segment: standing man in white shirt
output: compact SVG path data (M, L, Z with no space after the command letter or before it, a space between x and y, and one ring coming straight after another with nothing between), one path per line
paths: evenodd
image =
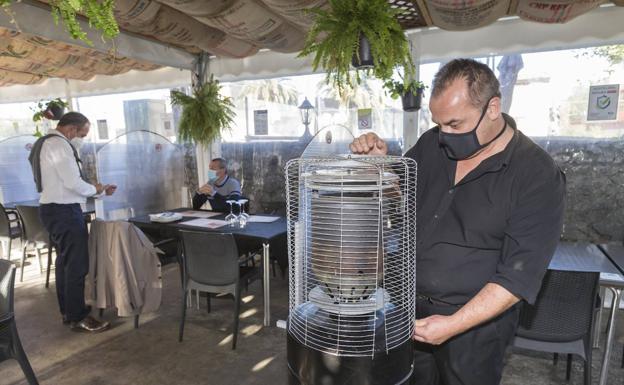
M57 128L35 142L29 158L37 188L40 193L40 218L57 249L56 268L56 285L58 302L64 323L70 324L72 330L78 331L97 332L105 330L109 327L109 323L100 321L90 316L90 310L85 303L84 293L85 277L88 271L89 258L88 253L88 233L80 203L86 203L86 198L100 194L113 195L116 185L91 184L85 181L77 151L71 143L78 138L84 138L89 133L90 121L83 115L76 112L69 112L59 120Z

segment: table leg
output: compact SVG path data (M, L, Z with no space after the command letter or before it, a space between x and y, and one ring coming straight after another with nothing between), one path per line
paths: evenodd
M614 334L617 311L621 298L622 290L611 287L609 287L614 296L614 300L612 306L610 317L610 326L608 330L607 335L605 349L600 375L599 385L607 385L608 370L612 347L612 342Z
M270 308L270 261L269 244L265 242L263 245L263 287L264 291L263 295L264 301L264 326L270 326L271 321Z
M593 346L595 349L599 348L599 344L601 331L601 327L604 308L604 304L606 291L605 287L601 286L600 289L600 301L598 315L594 325L594 329Z

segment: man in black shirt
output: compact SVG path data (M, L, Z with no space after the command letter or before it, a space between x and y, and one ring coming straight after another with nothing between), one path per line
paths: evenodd
M498 80L485 64L467 59L456 59L447 64L435 75L430 103L432 119L438 126L424 133L405 156L415 159L418 165L417 196L417 318L414 329L416 353L413 384L465 384L494 385L500 383L504 353L515 333L518 317L517 303L521 300L533 303L560 236L563 219L565 192L565 177L550 156L519 131L513 119L502 112ZM387 154L386 143L371 132L355 139L351 146L353 153Z

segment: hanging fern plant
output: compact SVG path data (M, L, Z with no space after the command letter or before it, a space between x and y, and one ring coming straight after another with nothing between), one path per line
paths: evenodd
M65 28L72 38L83 41L89 45L94 44L88 39L85 31L83 31L77 18L77 14L81 14L86 17L90 26L100 31L103 38L111 39L119 34L119 28L113 13L114 10L115 0L50 0L51 12L56 25L61 19ZM0 4L6 12L10 12L9 8L12 3L20 0L0 0Z
M35 124L36 130L33 135L38 138L44 135L40 130L39 125L44 119L55 120L60 120L62 116L65 112L65 109L69 107L68 103L59 98L51 100L47 102L43 101L39 101L36 108L30 108L34 113L32 119Z
M221 96L220 91L221 87L218 81L211 75L210 80L195 89L192 96L187 95L182 92L176 91L171 91L171 100L172 104L183 108L181 119L179 125L179 136L182 141L194 141L206 145L208 145L220 136L223 130L228 130L232 122L235 115L234 106L230 98Z
M315 21L307 36L304 47L299 55L301 57L314 54L312 63L315 70L321 66L327 73L326 83L336 86L341 94L354 85L360 83L360 76L358 71L352 71L351 64L353 56L358 54L361 33L369 40L374 66L371 70L376 77L385 81L391 79L395 67L413 68L409 45L402 29L396 18L401 11L392 9L387 0L329 0L330 9L321 9L317 8L309 10L315 15Z

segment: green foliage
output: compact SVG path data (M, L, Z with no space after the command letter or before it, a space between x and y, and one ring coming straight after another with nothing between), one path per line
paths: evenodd
M593 55L605 58L609 61L610 65L616 65L624 62L624 45L609 45L607 46L602 46L593 48L592 51Z
M387 91L394 100L404 95L410 91L415 95L417 94L418 90L426 88L426 86L420 81L410 80L406 81L402 81L388 80L383 84Z
M402 29L395 17L400 11L392 9L386 0L329 0L330 8L327 10L315 8L310 10L315 16L315 22L308 34L304 47L298 57L314 54L313 65L315 71L320 65L327 73L326 82L338 88L341 94L354 85L360 83L361 78L359 72L352 73L350 65L353 54L357 55L357 51L359 47L359 36L362 32L369 40L374 63L373 74L384 81L390 79L395 67L413 68L408 42Z
M87 19L90 26L102 32L103 38L111 39L118 35L119 31L118 25L113 13L115 2L114 0L50 0L51 12L56 25L61 19L65 28L72 38L81 40L90 45L93 43L87 38L87 34L81 28L76 14L83 14ZM0 0L0 4L6 11L15 0Z
M57 106L63 108L68 108L69 104L61 99L57 98L46 102L41 100L37 104L37 108L31 108L34 112L34 113L32 118L33 122L37 123L43 120L43 118L47 118L46 113L51 106ZM37 124L37 132L39 130Z
M179 126L179 136L182 141L193 141L207 145L219 138L222 130L227 129L232 122L235 115L233 108L234 106L229 97L222 97L219 92L221 87L211 74L210 80L194 90L192 97L178 91L171 91L171 100L172 104L183 108L182 115Z
M114 0L51 0L52 14L57 25L60 17L62 19L66 29L72 38L81 40L92 46L92 42L87 37L86 33L82 30L76 17L77 12L85 15L88 20L90 26L101 31L104 38L113 39L119 32L119 28L113 13L114 7Z

